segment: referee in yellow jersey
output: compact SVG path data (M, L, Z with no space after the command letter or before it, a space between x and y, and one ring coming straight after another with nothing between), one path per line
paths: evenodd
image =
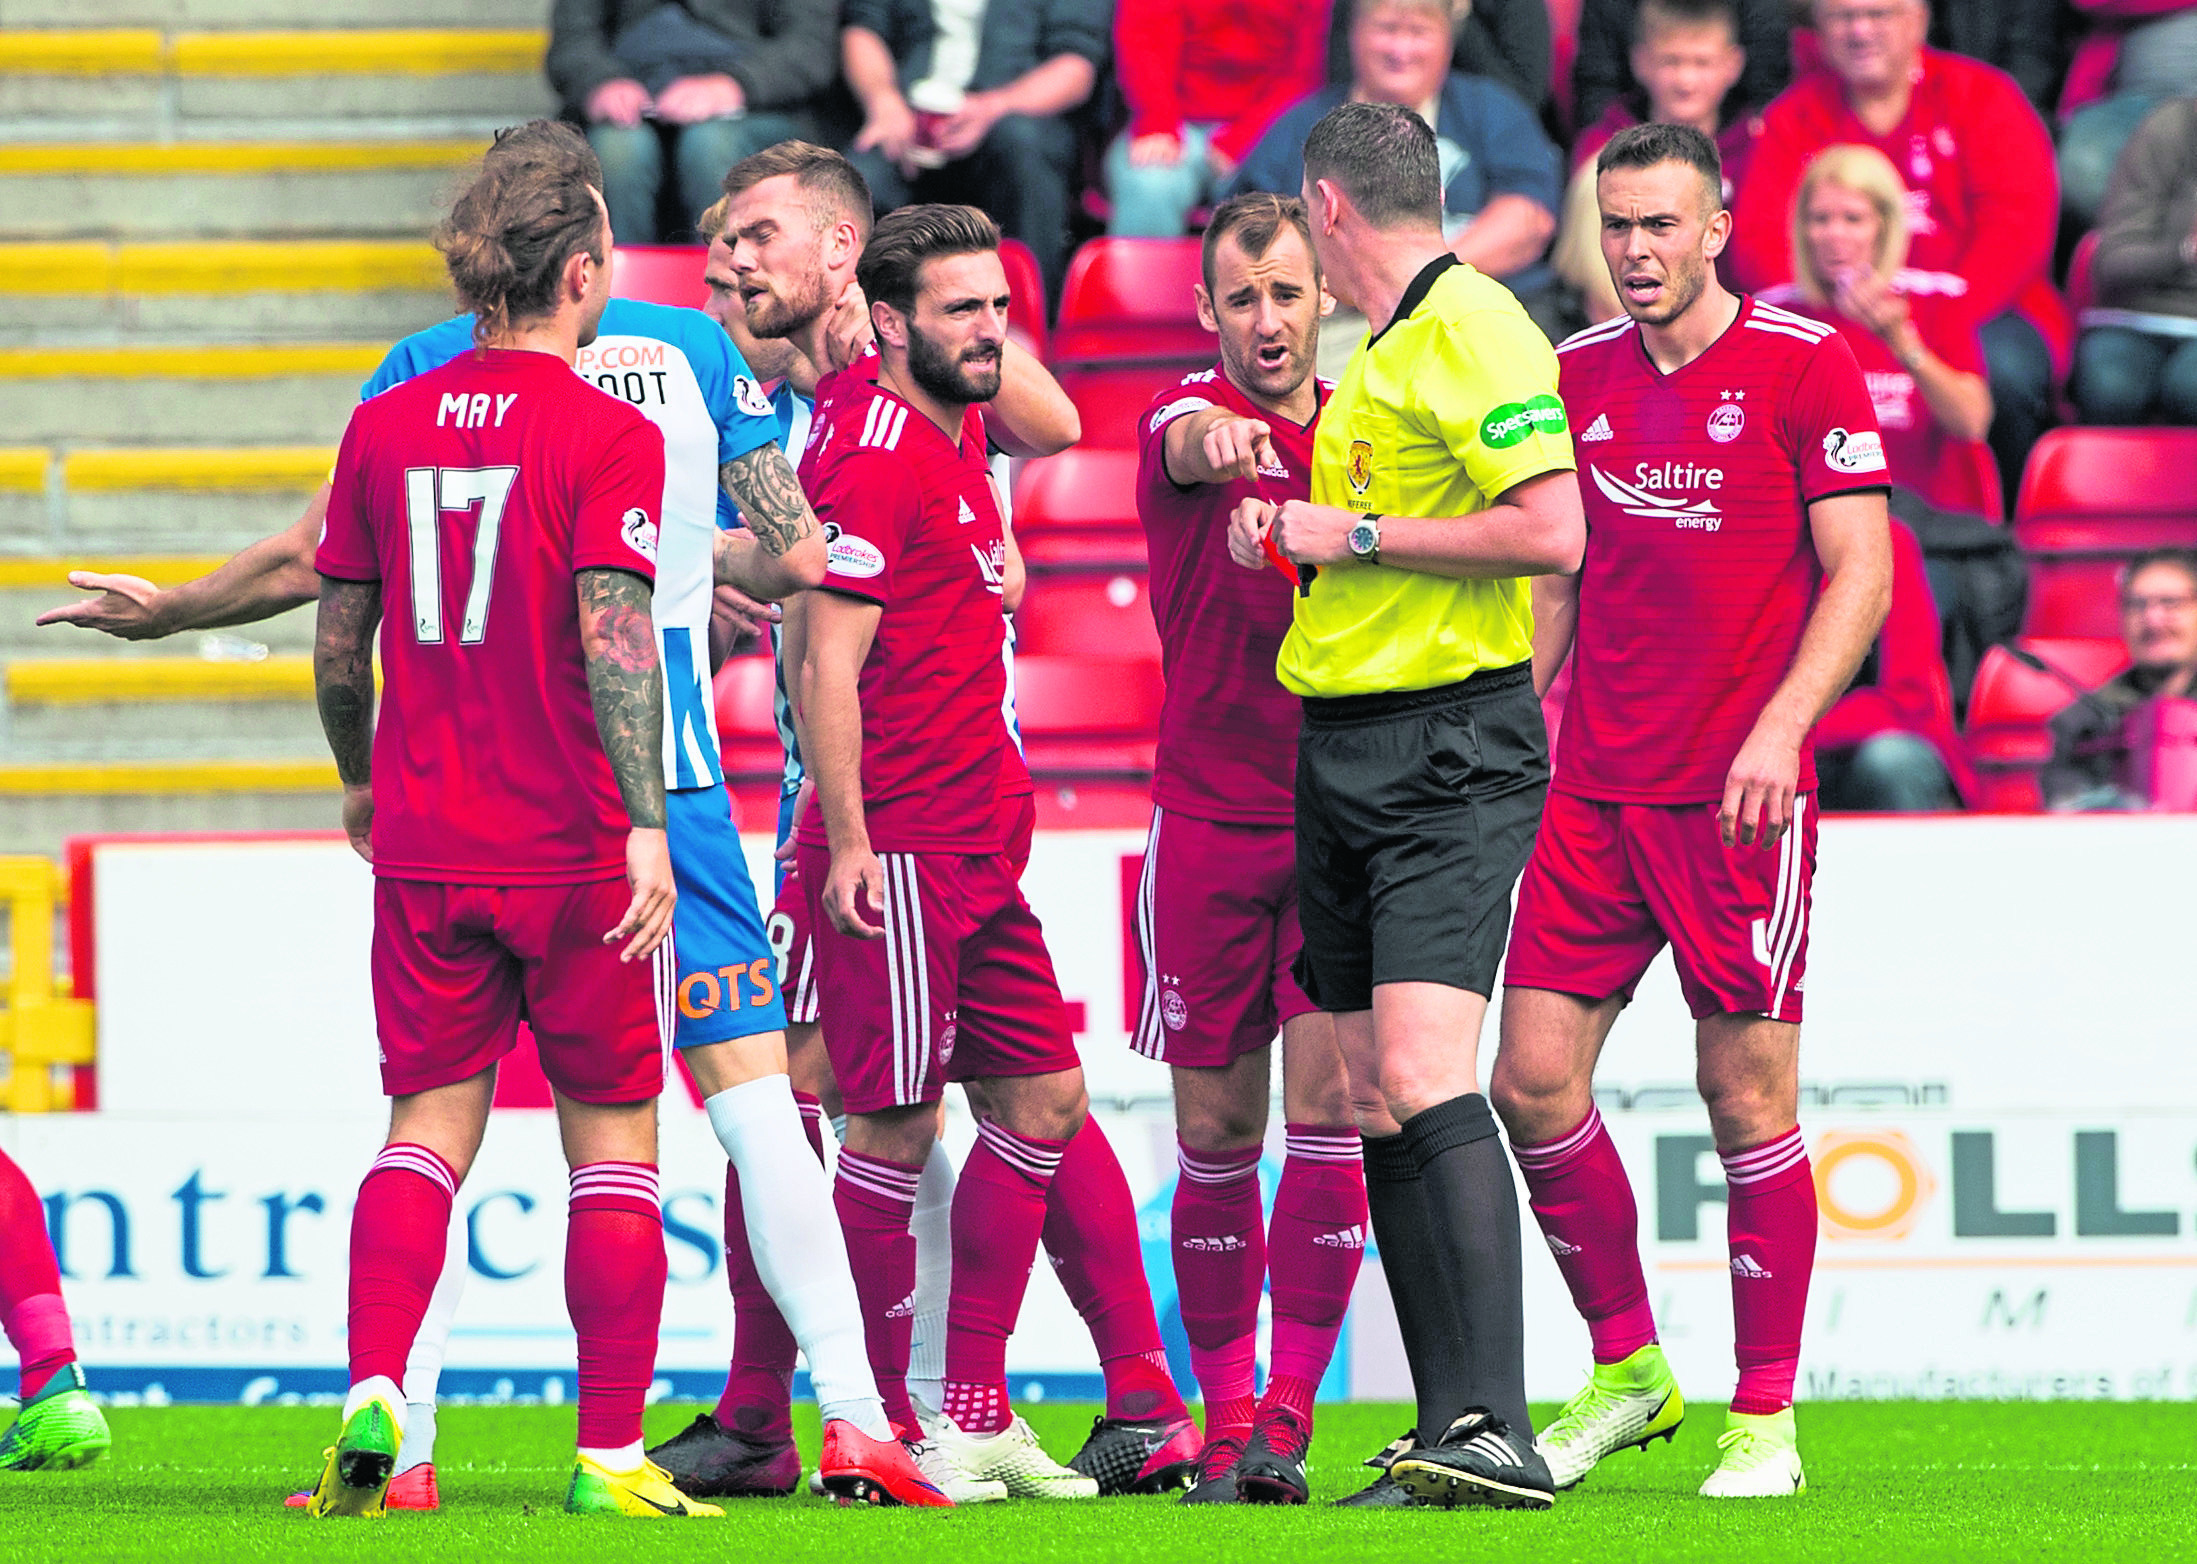
M1334 1013L1361 1130L1372 1219L1413 1376L1418 1418L1410 1447L1390 1446L1384 1476L1345 1505L1478 1504L1547 1509L1553 1493L1524 1401L1520 1226L1510 1167L1476 1071L1476 1045L1507 934L1511 896L1538 824L1549 771L1546 729L1532 683L1530 576L1578 571L1586 533L1553 349L1510 293L1445 250L1435 136L1417 113L1389 104L1345 103L1319 121L1305 143L1303 192L1328 289L1373 325L1320 416L1309 503L1245 501L1231 520L1231 556L1256 567L1269 540L1306 580L1277 668L1282 682L1305 699L1295 794L1302 946L1296 975L1315 1004Z

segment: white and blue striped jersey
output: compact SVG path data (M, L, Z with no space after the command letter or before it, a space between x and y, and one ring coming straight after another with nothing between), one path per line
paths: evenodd
M652 609L666 684L664 755L666 787L675 792L723 785L709 669L708 638L722 465L781 438L780 421L742 356L718 324L700 311L615 298L605 308L596 340L580 352L577 369L589 382L633 405L659 427L665 440L666 472ZM394 347L361 392L363 399L448 362L472 346L473 318L461 315L408 337Z

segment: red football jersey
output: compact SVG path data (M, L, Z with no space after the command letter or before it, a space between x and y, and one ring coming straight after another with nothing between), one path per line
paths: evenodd
M1883 439L1890 478L1944 509L1974 513L1981 507L1980 476L1991 459L1987 444L1956 439L1934 418L1912 373L1899 363L1886 342L1858 321L1848 320L1829 305L1815 305L1801 298L1794 287L1766 290L1763 298L1839 329L1863 373ZM1967 283L1952 275L1903 269L1892 278L1892 286L1906 298L1918 334L1929 350L1955 370L1983 376L1986 370L1977 324L1966 301Z
M969 422L958 446L917 410L853 369L826 378L818 387L815 416L799 476L829 540L825 588L876 602L884 610L857 685L862 712L862 790L868 831L874 850L994 853L1005 850L1032 782L1005 719L1004 533L977 423ZM819 811L805 815L800 840L827 846Z
M556 356L529 350L473 351L359 405L342 440L316 567L326 577L382 583L381 702L373 749L374 871L382 877L482 884L575 883L622 874L628 818L596 729L580 643L574 573L591 568L625 569L653 582L656 533L664 481L663 436L632 406L589 385Z
M1822 577L1806 514L1810 501L1888 484L1881 439L1854 355L1832 327L1745 297L1735 321L1703 355L1668 376L1654 367L1629 317L1588 329L1560 345L1561 392L1575 430L1589 533L1580 582L1573 676L1552 785L1581 796L1619 802L1678 804L1721 798L1730 765L1793 660ZM1812 747L1803 744L1800 787L1815 787Z
M1274 674L1279 647L1292 622L1292 588L1278 570L1244 571L1230 560L1226 539L1230 514L1244 498L1308 500L1316 418L1301 428L1254 405L1217 367L1192 373L1156 397L1141 421L1137 509L1147 537L1151 607L1160 637L1166 682L1153 791L1154 802L1169 811L1226 823L1288 825L1294 819L1294 774L1301 703ZM1179 418L1215 406L1267 423L1280 466L1262 470L1258 481L1180 487L1167 473L1163 454L1166 428Z

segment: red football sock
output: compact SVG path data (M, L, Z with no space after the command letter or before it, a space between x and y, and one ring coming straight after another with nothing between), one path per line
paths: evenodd
M1234 1151L1203 1152L1178 1143L1179 1174L1171 1210L1173 1263L1192 1367L1205 1404L1207 1439L1246 1434L1254 1413L1256 1323L1261 1290L1268 1265L1256 1146Z
M27 1401L45 1387L51 1376L76 1359L70 1322L60 1291L58 1270L46 1227L44 1208L26 1175L4 1152L0 1152L0 1257L0 1326L20 1357L20 1399Z
M909 1228L923 1165L908 1165L844 1149L838 1159L834 1198L862 1311L868 1353L887 1417L912 1435L919 1426L906 1386L912 1328L916 1267L915 1240Z
M780 1443L791 1440L790 1389L796 1365L797 1343L759 1274L750 1249L742 1212L740 1182L736 1168L728 1159L725 1184L724 1243L728 1286L734 1303L734 1342L726 1384L713 1414L720 1426L762 1442ZM814 1094L793 1091L813 1150L822 1163L821 1106Z
M1531 1207L1589 1330L1596 1363L1617 1363L1657 1338L1639 1254L1635 1198L1625 1170L1596 1108L1591 1106L1585 1120L1560 1137L1537 1145L1513 1144L1513 1152L1528 1189Z
M1070 1143L1019 1135L990 1120L979 1120L976 1144L961 1172L952 1209L953 1273L948 1317L944 1411L969 1433L986 1434L1005 1428L1011 1416L1007 1397L1005 1356L1046 1222L1048 1190Z
M1092 1334L1105 1376L1108 1417L1142 1419L1187 1416L1170 1375L1144 1269L1134 1200L1116 1155L1096 1120L1087 1117L1081 1130L1068 1143L1048 1191L1043 1239L1064 1289Z
M1764 1416L1791 1405L1818 1229L1818 1207L1812 1167L1797 1127L1761 1145L1721 1156L1728 1183L1728 1237L1731 1262L1738 1381L1731 1406L1734 1412Z
M1287 1155L1269 1225L1268 1258L1272 1304L1271 1382L1264 1402L1288 1405L1310 1418L1310 1395L1297 1407L1294 1386L1284 1389L1283 1381L1299 1381L1316 1388L1330 1364L1361 1264L1369 1226L1360 1136L1354 1127L1290 1123L1286 1127Z
M392 1143L384 1147L363 1179L354 1209L350 1238L348 1330L350 1377L354 1385L378 1375L402 1384L410 1351L440 1273L449 1244L450 1215L458 1180L447 1161L428 1147L410 1143Z
M565 1281L568 1309L578 1340L578 1446L583 1449L619 1449L641 1439L643 1409L655 1366L667 1269L657 1168L653 1164L604 1161L571 1170Z

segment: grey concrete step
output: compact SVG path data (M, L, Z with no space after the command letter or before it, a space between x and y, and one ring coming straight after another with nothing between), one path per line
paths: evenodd
M273 375L254 379L194 378L186 375L110 378L90 373L77 378L0 379L0 428L12 442L27 444L54 442L145 444L149 443L334 444L346 425L368 370Z
M308 699L274 701L223 701L93 702L58 705L9 705L0 724L0 763L138 760L322 758L325 742L314 705Z
M168 83L150 76L89 77L16 75L0 77L0 140L155 139L247 132L256 126L280 123L283 134L347 134L367 127L384 136L400 121L415 135L423 121L447 128L503 125L557 113L557 102L540 73L495 73L436 75L309 75L247 78L185 77Z
M440 199L454 178L455 162L439 168L346 169L334 171L11 174L0 177L0 239L235 237L423 237L440 216Z
M547 0L6 0L0 7L0 24L12 27L313 28L431 26L474 27L540 27L546 22Z
M234 791L193 793L16 793L0 798L0 854L39 854L57 858L69 836L109 832L185 832L337 829L340 822L340 793L332 788L322 791Z
M302 512L310 496L300 493L95 492L48 495L0 493L0 552L50 554L212 553L225 555L291 525ZM6 594L0 594L0 651L8 646Z
M9 294L5 275L0 273L0 346L98 345L156 341L239 342L393 341L449 316L455 309L447 292L405 289L345 290L225 294Z

